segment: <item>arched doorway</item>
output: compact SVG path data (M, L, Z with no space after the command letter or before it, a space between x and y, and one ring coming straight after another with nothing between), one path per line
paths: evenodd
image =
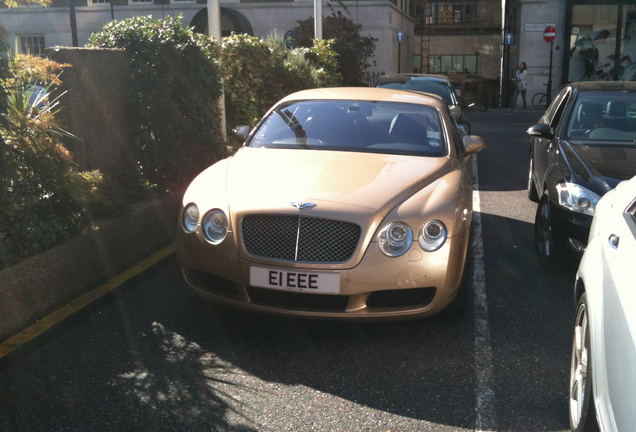
M231 32L242 34L254 35L252 27L248 19L241 13L235 10L223 7L221 7L221 31L222 37L230 36ZM193 18L190 24L196 33L208 34L208 22L207 7L200 10Z

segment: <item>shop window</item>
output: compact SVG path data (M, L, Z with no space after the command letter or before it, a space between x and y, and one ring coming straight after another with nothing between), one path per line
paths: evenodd
M477 55L436 55L434 56L429 56L429 73L446 73L449 71L454 71L457 73L475 73L477 66Z
M28 54L38 56L44 56L45 40L44 35L22 35L18 36L19 40L19 44L22 54Z
M582 4L572 6L572 19L570 39L569 72L568 81L607 81L612 80L617 76L619 80L627 80L636 79L636 5L623 5L621 9L619 5L597 4L598 5ZM617 37L617 24L621 12L620 56L616 59Z

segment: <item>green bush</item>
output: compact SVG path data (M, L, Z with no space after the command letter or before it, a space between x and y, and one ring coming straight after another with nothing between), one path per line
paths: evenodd
M356 23L351 19L346 17L343 13L332 8L331 15L323 19L323 35L325 39L330 39L334 41L332 48L337 54L337 71L341 74L344 86L363 86L364 71L371 65L367 62L374 54L376 39L371 36L361 36L362 25ZM294 29L297 42L301 47L311 47L314 40L314 17L298 21L299 26ZM349 12L345 7L345 12Z
M105 25L102 31L92 35L88 46L97 47L123 48L130 54L132 70L132 99L135 129L134 149L138 164L138 173L129 173L133 183L135 174L146 184L157 187L159 193L182 190L198 173L225 154L226 146L220 134L220 115L218 101L221 94L220 70L218 65L219 45L211 39L182 26L180 17L175 18L153 19L149 16L140 16L120 21L113 21Z
M223 39L222 50L222 62L225 78L224 85L228 127L244 124L254 126L274 103L291 93L305 89L340 85L342 80L337 70L336 54L331 48L333 41L318 41L310 48L288 50L285 46L283 40L275 34L264 41L252 36L234 34Z
M92 221L87 212L90 203L97 200L95 192L99 187L101 180L100 172L77 172L69 152L57 141L57 136L64 133L55 118L55 101L50 101L43 95L32 101L30 87L36 83L43 84L49 89L57 82L63 65L38 57L17 55L8 68L8 73L2 81L2 87L7 93L7 103L0 129L0 240L0 269L20 261L27 257L46 250L89 228Z

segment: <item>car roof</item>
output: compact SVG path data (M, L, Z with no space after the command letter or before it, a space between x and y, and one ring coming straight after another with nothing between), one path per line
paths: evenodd
M409 80L413 78L423 79L433 81L443 82L451 84L451 82L448 76L444 75L436 74L407 74L403 73L401 74L390 74L382 75L378 78L378 82L404 82Z
M441 97L427 93L416 92L382 88L358 87L344 87L340 88L325 88L305 90L294 93L284 98L281 102L301 100L345 100L372 101L395 102L428 105L444 111L446 104Z
M636 82L620 81L591 81L589 82L578 82L569 84L574 88L581 92L594 91L636 91Z

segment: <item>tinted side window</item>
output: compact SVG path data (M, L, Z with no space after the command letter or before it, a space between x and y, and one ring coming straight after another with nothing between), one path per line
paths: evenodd
M557 103L555 112L553 116L549 121L550 126L554 129L558 126L568 103L570 99L571 92L567 91L570 89L566 89L565 93L559 95L561 100Z
M569 91L569 87L561 91L559 94L552 102L545 112L544 117L548 119L548 123L551 124L558 107L568 91Z

